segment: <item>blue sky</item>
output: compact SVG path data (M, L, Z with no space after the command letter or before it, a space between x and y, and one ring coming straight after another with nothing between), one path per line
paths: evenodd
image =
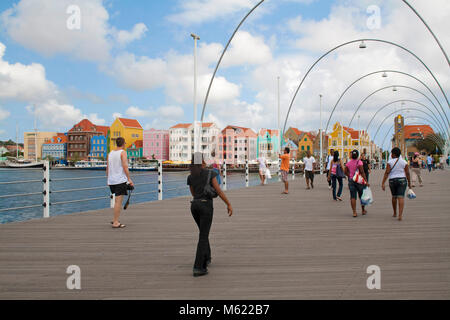
M193 60L193 42L190 32L200 35L199 50L199 84L198 99L200 108L215 64L224 46L235 27L256 0L187 0L157 1L135 0L1 0L0 5L0 55L0 85L0 139L15 138L16 123L21 132L33 130L35 112L39 130L64 132L85 116L97 124L108 125L118 116L137 118L145 128L167 128L178 122L192 122ZM296 87L311 63L325 51L341 42L366 37L375 37L398 42L417 52L435 71L447 91L449 74L441 54L423 26L407 8L396 1L267 0L243 26L233 42L213 86L205 120L214 121L221 126L232 124L250 127L256 130L262 127L276 128L276 77L280 76L282 123ZM353 48L346 48L329 57L313 71L295 103L287 124L306 130L313 130L319 127L318 93L324 94L324 122L338 96L349 83L363 73L386 68L400 69L420 76L432 86L430 78L414 60L394 48L374 44L365 56ZM449 42L449 10L433 10L418 0L412 2L425 17L446 46ZM361 83L346 98L333 121L349 119L356 104L382 82L378 79ZM65 24L70 15L64 11L73 3L81 9L81 30L68 30ZM370 15L366 10L371 4L380 7L380 27L369 29L366 22ZM361 115L362 122L368 121L375 108L391 97L387 94L374 98ZM392 83L407 83L411 80L392 77ZM435 7L450 7L444 0L437 0ZM411 98L411 93L405 93L404 99Z

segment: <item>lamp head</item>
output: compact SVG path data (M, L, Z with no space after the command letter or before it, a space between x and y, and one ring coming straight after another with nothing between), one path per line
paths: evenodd
M191 33L191 37L195 40L200 40L200 37L193 33Z
M366 47L366 45L364 41L362 41L359 46L360 49L365 49Z

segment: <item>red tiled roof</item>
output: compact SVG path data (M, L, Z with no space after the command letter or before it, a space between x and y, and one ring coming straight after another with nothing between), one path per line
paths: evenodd
M89 132L94 131L95 126L92 122L87 119L84 119L75 125L73 127L69 132L74 132L75 130L75 128L80 127L82 132Z
M143 129L138 120L132 119L118 118L121 123L126 127L130 128L134 128Z
M138 140L134 142L134 143L137 149L138 148L143 148L143 140Z
M404 131L405 139L419 139L422 137L420 136L412 136L412 134L417 133L422 133L424 138L430 134L434 134L434 130L428 125L405 125L404 127Z
M291 127L292 130L299 136L304 132L296 128Z
M174 126L173 126L169 129L175 129L182 128L186 129L190 127L193 124L191 123L185 123L183 124L178 124ZM202 127L204 128L207 127L211 127L215 124L213 123L202 123Z
M191 124L187 123L185 124L178 124L174 126L173 126L169 129L173 129L184 128L186 129L189 128Z
M109 131L109 127L107 126L96 126L97 131L102 132L105 137L107 137L108 131Z

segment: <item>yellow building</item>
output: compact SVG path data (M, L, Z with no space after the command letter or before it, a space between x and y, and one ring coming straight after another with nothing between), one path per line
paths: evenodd
M337 122L333 127L333 131L329 134L329 138L328 153L332 149L340 152L340 156L344 159L348 159L350 152L356 149L361 153L365 152L368 154L370 151L370 138L367 132L363 131L359 132L359 131L352 128L346 127Z
M332 148L336 151L339 151L341 159L348 159L348 155L354 148L352 145L352 137L351 133L350 128L344 127L338 122L333 125L333 131L329 135L328 154Z
M110 150L116 150L116 142L115 142L118 137L123 137L126 142L126 149L138 140L143 140L143 128L137 120L131 119L117 118L113 123L110 128Z
M300 154L302 154L303 152L310 151L312 155L313 153L313 146L314 142L313 138L314 138L313 134L309 132L302 132L299 137L298 144L299 155Z
M47 142L51 140L51 139L58 134L55 132L24 132L24 159L29 160L42 159L42 145ZM35 151L35 150L37 151L37 156Z

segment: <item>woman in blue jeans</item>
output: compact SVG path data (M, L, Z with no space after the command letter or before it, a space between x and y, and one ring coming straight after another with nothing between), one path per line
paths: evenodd
M385 191L385 182L389 177L389 185L391 192L392 196L393 218L397 217L397 203L398 205L398 220L401 221L402 219L404 207L404 198L407 186L411 187L409 167L407 162L400 157L401 153L400 148L393 148L391 152L393 158L388 162L387 166L382 183L382 190Z
M332 160L331 161L330 165L330 169L328 173L328 181L331 182L332 188L333 199L336 201L338 200L340 201L344 201L341 197L343 189L343 179L345 176L344 172L345 170L342 162L339 158L339 153L338 151L334 151ZM337 183L339 183L339 188L337 194L336 193Z

